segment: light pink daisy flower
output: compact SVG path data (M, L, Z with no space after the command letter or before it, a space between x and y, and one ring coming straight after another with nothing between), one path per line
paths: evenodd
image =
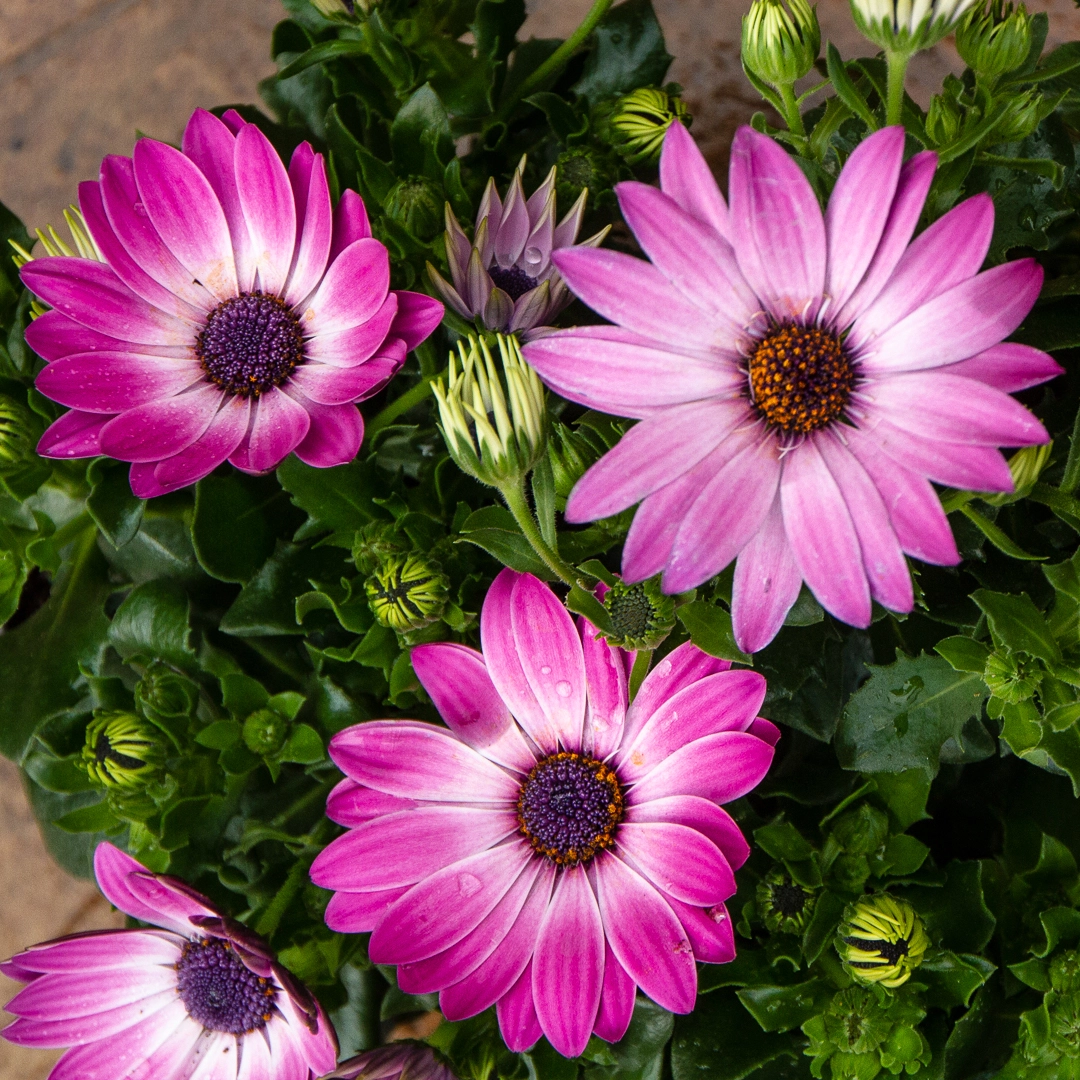
M379 390L400 368L408 351L429 335L442 318L442 304L421 294L390 290L388 251L372 235L361 198L350 190L332 207L323 157L304 142L294 152L288 171L263 133L230 110L222 120L197 109L184 132L182 151L146 137L136 144L132 159L110 156L103 161L99 181L80 184L80 209L103 262L65 256L34 259L20 271L27 288L54 308L30 324L26 340L49 364L36 379L40 392L71 409L47 430L37 450L46 457L74 458L104 454L131 463L131 489L142 498L159 495L196 482L227 459L245 472L266 472L294 451L306 463L323 468L351 461L360 448L364 424L355 404Z
M914 594L904 552L930 563L955 564L960 558L932 482L980 491L1011 491L1011 474L998 448L1047 442L1042 424L1007 394L1044 382L1061 370L1049 355L1021 344L1000 344L1020 323L1039 295L1043 270L1030 258L980 271L993 233L994 206L987 194L970 197L911 241L935 170L936 155L922 152L903 164L904 131L885 128L859 144L842 170L824 217L804 173L774 141L744 126L733 141L729 209L693 140L680 124L667 133L660 166L661 191L635 182L618 185L621 211L651 262L607 250L559 251L552 257L573 292L615 325L563 330L529 344L524 355L548 385L573 402L641 421L581 479L567 503L568 521L601 519L639 503L623 552L623 577L632 583L662 572L664 591L675 594L703 583L737 558L732 605L736 641L745 652L757 651L774 638L804 581L827 610L853 626L869 625L872 599L897 612L911 611Z
M470 243L450 208L446 208L446 252L454 284L447 282L430 263L428 269L431 280L448 305L469 320L476 318L489 330L513 333L524 332L550 323L573 299L552 261L552 252L575 245L585 209L587 194L584 190L566 215L556 224L556 171L553 167L544 182L526 200L521 178L525 162L522 158L503 204L493 179L489 179L476 220L473 239ZM578 246L597 247L610 231L610 225Z
M160 929L92 931L39 944L0 964L3 974L28 985L4 1007L18 1018L0 1033L10 1042L31 1047L70 1047L52 1070L50 1080L308 1080L334 1068L337 1040L318 1002L272 957L262 940L245 927L222 915L201 895L174 878L154 874L109 843L101 843L94 854L98 887L118 910Z
M669 1011L687 1013L695 1006L698 961L727 962L736 955L725 900L736 892L734 873L750 852L736 824L719 806L751 791L768 771L779 731L756 715L765 693L765 679L750 670L733 671L688 643L672 651L648 674L632 704L627 701L627 655L609 646L584 619L576 624L549 588L532 576L503 570L488 591L481 617L483 653L449 642L419 646L411 652L413 668L450 730L409 720L364 722L334 736L329 753L347 775L329 797L327 814L351 830L322 851L310 871L316 884L336 891L325 913L329 927L345 932L372 932L368 953L374 962L398 965L398 984L406 993L440 992L440 1008L451 1021L474 1015L495 1004L503 1037L511 1050L526 1050L543 1035L565 1056L581 1054L591 1034L616 1042L628 1028L637 987Z

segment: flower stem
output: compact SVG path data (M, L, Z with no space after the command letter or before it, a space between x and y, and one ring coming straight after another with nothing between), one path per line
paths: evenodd
M886 125L901 125L904 99L906 70L911 57L911 53L904 53L886 50L887 68L887 82Z
M513 517L532 548L544 563L561 581L572 587L578 583L573 570L552 547L545 542L526 499L523 477L514 481L508 481L500 490Z
M433 374L423 376L418 383L386 406L369 422L365 426L365 437L369 440L380 431L389 426L401 415L424 400L431 393L431 383L437 376Z
M495 121L505 120L519 101L541 88L549 78L562 69L611 7L613 0L594 0L592 7L581 24L577 28L555 51L552 55L529 75L496 113Z
M629 700L632 702L650 668L654 650L638 650L632 668L629 679L628 694Z
M793 85L789 83L783 83L778 86L784 108L784 119L790 131L796 135L805 136L805 127L794 92Z

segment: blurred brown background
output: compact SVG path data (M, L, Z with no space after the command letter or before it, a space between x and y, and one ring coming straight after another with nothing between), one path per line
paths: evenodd
M284 13L275 0L0 0L0 198L32 228L59 221L80 180L94 177L105 153L129 153L137 131L175 142L194 107L256 100L256 81L273 71L268 57L270 30ZM90 884L67 877L46 855L24 797L16 768L0 758L0 958L42 939L88 928L119 925L118 918ZM719 174L735 127L761 106L739 69L740 18L750 0L653 0L675 60L670 77L682 83L695 120L693 131ZM592 0L527 0L530 16L522 36L566 36L587 12ZM947 71L962 67L947 41L913 62L909 89L925 105ZM850 22L847 0L820 0L818 7L824 34L848 56L869 52ZM0 1080L40 1080L58 1054L17 1048L0 1041ZM1050 45L1080 36L1080 14L1071 0L1028 0L1028 8L1051 13ZM0 975L0 1001L7 1000L17 987Z

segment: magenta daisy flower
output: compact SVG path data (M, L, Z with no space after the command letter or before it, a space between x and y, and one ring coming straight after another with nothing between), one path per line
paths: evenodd
M4 1007L18 1018L0 1033L10 1042L31 1047L70 1047L49 1075L53 1080L309 1080L334 1068L337 1042L320 1005L269 953L263 941L245 927L222 915L202 896L175 878L154 874L107 842L95 851L95 872L100 889L117 909L158 929L86 932L36 945L0 965L3 974L28 985Z
M1008 394L1038 384L1061 371L1049 355L1027 346L1000 342L1017 327L1041 291L1042 270L1031 258L980 271L993 233L994 205L986 194L967 199L911 241L934 173L936 155L922 152L903 164L904 131L897 127L880 130L859 145L842 170L824 217L804 173L774 141L744 126L732 149L729 210L700 152L682 125L672 125L666 137L660 168L661 191L635 182L617 188L624 216L651 262L607 250L556 251L552 257L573 292L615 325L563 330L529 344L525 357L550 387L576 403L640 421L578 484L567 503L567 519L578 522L604 518L639 503L622 555L624 580L635 582L661 572L666 593L695 588L737 558L732 605L736 639L743 651L758 651L775 636L804 581L827 610L855 627L869 625L872 599L897 612L912 609L912 585L904 553L938 565L960 561L948 523L931 482L980 491L1011 491L1012 478L998 447L1044 443L1046 430Z
M355 404L379 390L442 318L442 304L421 294L390 290L388 251L372 236L362 199L350 190L332 207L324 160L305 142L295 150L288 171L262 132L230 110L222 119L197 109L186 128L182 151L145 137L136 144L132 159L110 156L102 162L100 180L79 185L81 211L103 262L65 256L34 259L20 271L25 285L52 308L27 329L28 343L49 362L36 381L40 392L71 409L49 428L37 449L46 457L78 458L103 454L132 463L131 486L139 497L156 496L196 482L227 459L245 472L267 472L293 451L306 463L323 468L352 460L361 445L364 424Z
M488 182L475 223L474 239L470 242L447 203L446 214L446 248L453 284L446 281L430 263L427 268L433 284L449 305L466 319L478 319L487 329L505 332L524 332L551 322L573 299L552 261L553 251L575 245L585 209L587 194L584 190L566 215L556 224L556 171L553 167L542 185L526 200L522 184L523 157L503 204L492 178ZM602 242L611 227L607 227L577 246L594 248Z
M712 658L688 643L672 651L648 674L632 704L628 704L626 655L609 646L584 619L576 625L550 589L532 576L503 570L490 588L480 618L483 653L449 642L419 646L411 652L413 668L450 730L415 721L374 721L348 728L331 740L330 754L347 776L329 796L327 815L350 828L319 855L310 871L314 882L336 892L325 912L329 927L345 932L371 932L369 955L375 963L398 964L398 984L406 993L440 992L440 1008L453 1021L495 1006L503 1036L511 1050L528 1049L543 1033L564 1056L579 1055L593 1032L611 1042L621 1038L629 1024L637 986L671 1012L687 1013L696 1003L697 961L726 962L736 953L725 901L736 892L734 873L750 852L737 826L720 805L750 792L768 770L779 731L756 715L766 690L762 676Z

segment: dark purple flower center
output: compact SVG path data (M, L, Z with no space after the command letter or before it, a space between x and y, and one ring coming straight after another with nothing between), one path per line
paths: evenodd
M805 434L821 428L841 417L856 383L856 372L837 334L819 327L784 324L770 331L753 349L748 364L750 397L759 415L770 425L787 434Z
M489 271L493 283L508 294L512 300L516 301L525 293L537 287L539 283L537 279L526 274L524 270L517 266L506 269L496 266Z
M614 771L600 761L576 753L558 752L538 761L521 786L517 807L520 830L529 840L533 848L560 866L589 862L598 851L613 846L615 830L623 815L624 801L621 786Z
M802 914L810 894L800 886L796 884L789 878L785 878L782 882L772 884L770 896L772 906L775 912L787 918L795 918Z
M271 980L256 975L242 962L229 942L216 938L194 940L185 945L177 965L179 993L190 1016L206 1029L239 1035L262 1029L271 1018L276 991Z
M209 379L228 393L242 397L257 396L272 388L283 384L303 358L303 337L299 320L282 300L276 296L255 292L228 299L212 311L196 342L197 355Z

